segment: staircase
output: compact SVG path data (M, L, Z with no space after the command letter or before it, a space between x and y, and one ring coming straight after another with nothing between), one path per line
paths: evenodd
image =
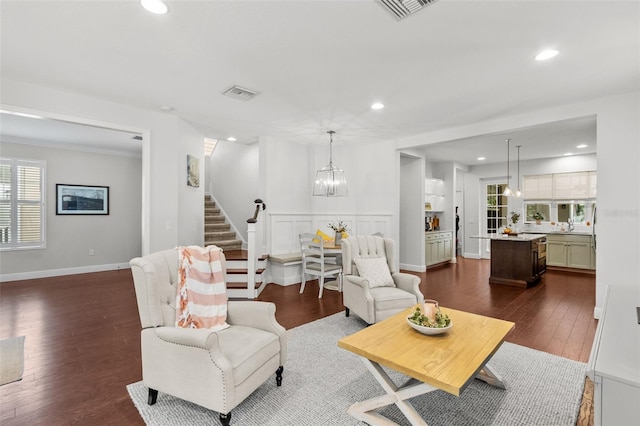
M212 200L210 195L205 195L204 206L205 229L204 230L204 246L215 245L221 248L225 251L240 250L242 246L242 242L237 237L235 232L231 230L230 224L226 223L226 218L221 212L220 208L216 207L216 203Z
M255 275L255 285L253 289L247 289L248 267L247 269L248 261L247 250L235 250L231 251L224 251L227 269L227 294L229 298L253 299L258 297L266 285L266 267L268 256L262 256L257 260Z
M266 285L266 268L268 256L263 256L257 259L255 274L255 285L248 289L248 250L242 250L242 241L238 239L235 232L231 230L230 224L226 223L226 219L209 195L205 195L205 219L204 242L205 246L215 245L223 249L226 260L227 276L227 294L229 298L238 299L256 299Z

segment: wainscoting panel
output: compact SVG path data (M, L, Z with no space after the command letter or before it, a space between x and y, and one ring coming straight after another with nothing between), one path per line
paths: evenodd
M319 214L303 213L299 214L279 213L268 213L267 247L269 248L268 253L275 255L300 251L299 242L299 234L307 232L314 233L318 230L330 235L334 232L327 225L341 219L348 226L350 235L370 235L378 232L387 237L394 238L391 234L391 221L392 215L388 213L360 215L354 214Z

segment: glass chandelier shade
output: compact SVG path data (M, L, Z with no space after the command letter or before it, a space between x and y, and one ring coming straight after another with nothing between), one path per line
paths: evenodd
M329 164L316 172L313 194L315 196L323 196L330 197L347 196L348 194L345 172L341 169L333 165L332 156L332 137L335 132L333 131L326 132L330 135L330 155Z

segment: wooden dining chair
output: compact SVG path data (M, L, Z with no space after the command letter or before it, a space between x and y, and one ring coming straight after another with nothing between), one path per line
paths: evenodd
M318 239L316 235L311 233L303 233L299 235L302 258L302 280L300 289L300 293L303 293L308 275L317 277L319 285L319 294L318 298L322 298L325 279L328 276L337 276L337 280L341 280L342 264L335 264L335 259L326 258L324 248L322 241ZM338 285L341 287L341 283Z

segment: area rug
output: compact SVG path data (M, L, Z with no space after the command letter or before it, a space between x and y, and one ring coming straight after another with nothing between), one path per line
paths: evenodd
M275 378L268 381L232 411L231 425L243 426L252 425L294 426L362 425L346 413L351 404L384 394L383 390L356 355L337 347L338 339L362 329L365 324L355 317L346 318L343 312L329 317L289 330L288 360L285 365L282 388L276 387ZM492 359L491 366L501 375L507 386L508 390L498 389L476 379L458 398L439 390L410 399L412 404L430 426L515 425L574 426L577 418L585 378L586 364L505 342ZM145 422L149 425L219 425L218 413L159 392L157 403L151 407L147 403L147 388L139 382L127 386L127 390ZM381 414L401 425L410 424L394 405L378 410ZM389 372L397 384L403 383L407 378L399 373Z
M0 340L0 385L2 385L20 380L22 377L24 369L24 344L25 336L21 336L17 337L13 337Z

